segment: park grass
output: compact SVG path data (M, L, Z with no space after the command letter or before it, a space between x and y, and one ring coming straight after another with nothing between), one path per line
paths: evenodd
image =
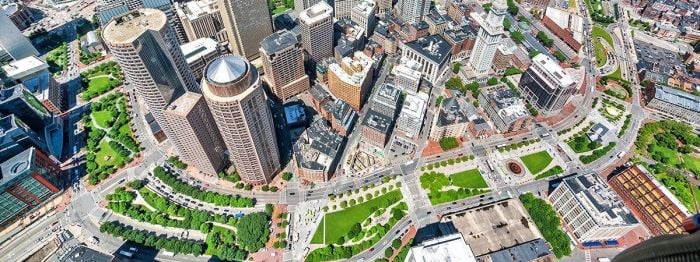
M460 187L467 188L484 188L489 187L481 175L478 169L473 169L471 170L464 171L450 175L451 180L453 185Z
M95 155L95 161L97 165L101 167L110 166L116 166L125 159L117 153L109 144L106 140L102 140L98 147L98 150ZM107 156L110 159L106 159Z
M698 158L688 155L684 155L683 158L685 168L687 169L698 176L700 176L700 158Z
M612 79L617 79L621 80L622 78L621 70L619 66L618 66L616 70L612 73L607 76Z
M365 220L372 214L371 210L373 206L378 209L385 207L385 201L389 201L391 199L402 199L402 195L400 190L394 190L387 193L357 205L349 207L339 211L325 214L320 223L311 241L312 244L323 244L324 236L324 231L326 236L325 238L327 243L335 243L339 239L347 234L352 226L357 223L361 223Z
M535 153L524 156L520 158L521 160L532 175L536 175L543 171L552 161L554 159L545 151L541 151L536 153Z
M103 76L98 76L91 79L90 80L88 86L88 90L92 92L99 93L104 92L102 91L111 87L109 83L110 77L107 75L101 75Z
M127 124L120 126L118 130L120 134L128 134L128 135L133 137L133 134L131 129L129 125Z
M665 163L671 166L677 166L680 160L679 159L676 151L672 149L660 146L652 147L654 152L650 152L651 154L652 155L656 153L662 154L664 157L668 159L668 163Z
M594 54L596 61L596 67L600 67L604 66L607 62L607 54L605 49L598 38L594 38L593 40L594 50Z
M592 37L596 38L598 37L602 37L610 46L614 46L612 36L604 29L600 27L596 26L595 25L592 29Z
M94 112L91 114L99 128L108 129L109 127L107 123L113 121L114 117L112 116L110 111L106 110L102 110L104 111L100 111Z

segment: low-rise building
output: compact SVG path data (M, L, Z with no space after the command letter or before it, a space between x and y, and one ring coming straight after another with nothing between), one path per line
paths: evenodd
M5 71L6 78L1 80L7 84L16 83L20 83L31 92L34 93L39 92L48 88L50 79L50 75L48 69L49 67L47 63L35 56L30 56L28 57L13 61L7 64L2 66L2 71Z
M341 152L345 142L345 138L331 128L324 119L320 119L313 122L304 132L299 138L294 145L294 158L296 169L296 174L302 179L315 182L324 182L328 181L335 171L340 158L339 152Z
M402 57L406 57L418 62L421 66L422 76L428 81L436 84L439 77L448 70L448 66L451 55L450 53L451 47L449 43L441 36L437 35L432 35L417 39L417 40L405 43L401 43Z
M444 16L439 13L436 9L431 9L431 11L424 17L425 21L428 25L429 29L429 34L432 35L441 35L445 30L445 26L446 28L447 21Z
M567 11L551 7L547 7L542 22L543 25L550 30L565 43L574 50L579 51L584 40L583 27L583 18L580 16Z
M612 176L608 181L611 188L618 193L629 209L643 222L653 235L682 234L685 232L682 223L690 214L686 207L664 186L658 181L642 165L634 165L619 173Z
M445 137L461 137L467 129L469 119L468 119L464 109L466 102L456 97L450 97L448 98L444 98L439 112L433 121L430 134L430 140L437 141Z
M403 131L410 138L418 137L422 128L428 101L428 96L424 93L419 93L417 94L407 94L404 99L402 107L396 125L397 130Z
M407 254L405 262L443 261L477 262L477 261L469 245L465 241L461 233L457 233L437 237L433 239L424 241L411 248Z
M333 38L337 39L334 49L334 56L336 60L340 60L345 57L351 56L358 51L362 51L365 45L365 29L350 19L345 19L338 20L335 24L335 30L336 36Z
M554 209L561 217L563 222L578 242L587 247L594 247L603 245L614 246L619 244L618 240L639 226L638 222L616 193L610 189L604 181L594 173L565 178L552 192L548 197Z
M508 133L518 131L529 127L532 122L532 116L530 115L525 103L518 95L503 84L483 88L479 96L479 101L482 107L498 130L502 133Z
M383 150L390 136L391 132L393 119L383 114L370 109L367 112L362 122L361 131L361 135L363 144L368 144L374 147L379 151Z
M459 58L463 59L468 58L476 42L478 30L469 24L465 24L465 25L446 30L444 33L444 38L451 46L450 53L455 59Z
M492 64L492 71L493 69L495 73L500 75L504 74L505 70L512 65L511 64L510 62L513 54L510 50L503 45L499 45L494 56L494 58Z
M201 80L203 76L203 72L207 64L221 55L217 41L210 38L201 38L181 45L180 48L187 63L190 69L198 81Z
M92 53L103 52L104 50L104 46L100 37L97 32L97 31L94 30L89 32L84 36L82 37L80 42L82 50L81 49L81 53L83 50Z
M324 111L331 110L331 118L329 121L331 122L331 126L341 134L339 135L346 136L351 131L357 118L357 112L353 109L351 105L342 100L338 99L333 102L327 102Z
M644 89L645 100L647 101L646 106L662 112L692 124L698 125L698 119L700 119L700 97L692 94L661 85L654 85L656 86Z
M422 73L421 68L421 64L414 60L409 59L403 56L400 60L399 64L393 67L392 72L394 76L394 82L395 86L403 91L414 94L418 92L420 85Z

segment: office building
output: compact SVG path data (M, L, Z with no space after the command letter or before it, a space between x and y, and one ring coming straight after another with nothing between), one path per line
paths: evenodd
M2 66L2 69L5 73L6 77L3 81L6 83L15 82L23 84L30 92L34 93L42 91L49 88L50 74L48 70L49 67L47 63L35 56L31 56L16 60Z
M491 69L498 75L502 75L506 72L504 71L512 65L510 63L513 53L503 45L499 45L494 56Z
M478 75L485 75L491 67L492 62L498 46L501 42L501 37L503 33L503 19L507 11L507 6L504 0L496 0L493 4L491 9L486 19L477 19L481 26L473 49L469 58L469 64L473 70ZM476 18L482 18L478 15L475 15Z
M39 53L30 42L10 19L9 17L4 14L0 14L0 24L4 26L0 26L0 64L3 64L7 62L33 56L39 56Z
M528 128L531 124L533 119L528 110L524 101L515 93L503 84L491 86L482 89L479 95L479 102L480 104L491 120L501 133L507 133L519 131Z
M432 125L429 139L436 142L445 137L453 137L458 138L463 136L468 127L469 120L465 111L466 104L467 102L456 97L449 97L443 99L439 113L434 119Z
M431 9L429 13L425 16L425 21L428 25L429 29L428 30L430 35L434 35L437 34L441 35L445 30L447 23L447 19L436 10L435 9Z
M466 59L470 56L476 42L478 34L478 30L474 28L471 24L465 24L465 25L457 27L446 29L443 35L445 40L452 46L450 52L454 59Z
M330 112L330 119L331 125L334 129L338 131L340 135L345 136L351 131L358 116L357 112L351 107L351 105L342 100L338 99L337 100L330 102L325 103L323 111Z
M334 6L333 7L334 18L337 20L346 19L350 19L351 17L351 12L354 6L358 3L359 3L359 0L333 0L332 2Z
M411 247L406 257L405 262L416 262L439 261L450 261L471 262L475 262L477 261L469 245L465 241L464 237L459 233L450 234L438 237L420 243L413 247Z
M361 0L352 8L351 13L351 20L359 25L364 31L364 35L367 39L373 32L374 28L376 24L376 0Z
M178 43L183 44L187 42L187 37L181 21L178 17L174 5L168 0L97 0L96 14L100 23L104 28L112 19L141 8L152 9L157 9L164 13L166 17L166 22L171 28L174 33Z
M611 177L608 181L610 186L622 199L626 205L639 220L644 223L649 230L654 235L683 234L685 231L682 225L684 219L690 216L688 209L663 185L648 171L642 165L634 165L619 173Z
M13 115L24 124L37 134L47 147L43 149L49 154L61 160L64 140L63 137L63 120L50 112L22 85L19 84L14 86L0 89L0 115ZM16 124L21 126L23 124Z
M402 19L408 24L412 24L417 23L421 21L424 15L428 14L430 7L431 1L427 0L399 0L396 5L397 16Z
M63 180L58 162L36 148L31 147L25 150L0 164L0 231L18 230L54 210L64 201L60 193Z
M228 36L224 26L220 11L219 11L216 0L196 0L184 3L175 3L176 12L182 24L185 33L189 41L195 41L202 38L212 38L220 43L224 43L228 41Z
M163 112L164 117L169 124L177 127L177 131L170 139L177 149L180 157L185 163L195 166L200 171L209 175L215 175L226 167L227 163L227 159L225 155L226 148L216 126L205 101L200 94L187 92L169 104Z
M269 183L280 168L279 151L278 151L272 114L259 77L258 71L243 57L231 55L225 55L211 62L207 67L201 87L204 96L228 150L228 154L238 173L245 182L253 184L260 184Z
M401 95L401 91L395 87L390 83L383 83L378 89L375 93L375 95L371 98L371 102L369 104L371 109L377 112L389 117L393 119L398 112Z
M605 245L617 245L620 238L640 225L615 192L610 189L604 181L594 173L565 178L552 192L548 197L554 209L561 217L563 222L575 237L577 242L589 247Z
M362 145L369 145L373 146L375 151L382 151L384 148L391 134L393 118L370 109L367 112L361 124L361 137Z
M22 3L18 2L19 3L14 3L0 4L0 12L4 12L19 30L23 30L29 27L34 20L28 8Z
M393 0L377 0L377 14L381 17L388 13L391 13L393 8Z
M328 182L333 174L334 174L341 157L345 139L328 125L326 121L322 119L318 119L311 124L298 139L294 145L294 159L297 176L306 181L319 182Z
M417 40L405 43L401 43L402 57L413 60L419 63L422 74L425 79L431 83L435 84L440 76L448 69L449 60L451 56L450 52L451 46L440 35L432 35L417 39Z
M196 79L199 80L203 77L203 71L208 63L221 55L218 42L211 38L200 38L180 46L180 48L186 61L188 66Z
M296 13L300 13L305 10L309 8L319 2L323 1L325 0L294 0L294 10Z
M419 91L420 84L422 73L421 68L421 64L416 61L409 59L406 57L402 57L398 65L394 66L391 73L394 75L394 83L397 88L408 93L415 94Z
M354 57L343 57L339 62L328 64L328 86L330 91L335 97L344 101L351 105L354 110L359 111L363 105L364 100L370 89L373 76L373 66L374 61L363 53L358 51L354 53Z
M44 138L27 126L22 120L17 118L14 114L8 114L10 115L0 116L0 163L20 153L29 148L34 147L46 152L48 152L48 147L45 142Z
M334 39L336 39L336 45L334 48L334 56L337 61L344 57L349 56L358 51L363 51L367 47L365 44L365 31L361 26L349 19L344 18L335 22L335 34Z
M163 130L167 137L173 137L177 131L177 126L171 126L163 119L162 112L166 106L177 99L187 91L194 92L199 92L199 88L181 50L172 28L168 24L166 15L161 11L154 9L138 9L112 20L103 30L103 38L123 71L126 78L134 87L138 95L145 103L159 125Z
M672 116L683 121L693 124L697 124L700 117L700 97L689 93L666 86L656 84L654 87L646 88L644 90L644 97L646 102L646 106Z
M221 13L225 30L227 31L230 50L235 54L245 57L250 60L258 58L260 55L259 51L260 43L263 39L272 33L272 24L269 9L266 1L234 0L218 0L217 4Z
M304 70L304 65L303 50L301 44L297 39L294 33L286 30L274 32L262 40L260 50L263 62L264 78L271 90L277 98L284 102L296 95L309 90L310 86L310 81Z
M313 61L317 63L321 62L324 59L333 56L333 33L334 29L333 22L333 8L324 1L320 1L309 8L302 11L299 15L301 33L302 45Z
M414 138L419 136L423 123L427 106L428 98L427 94L423 93L418 93L417 95L411 94L406 94L397 122L397 129L406 133L409 138Z
M538 109L542 113L555 113L562 109L568 99L576 91L576 81L560 67L558 63L548 56L543 54L539 54L532 59L532 64L522 76L518 85L525 99Z

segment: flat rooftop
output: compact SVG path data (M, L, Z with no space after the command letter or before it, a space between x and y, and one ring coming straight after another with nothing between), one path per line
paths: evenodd
M218 45L217 41L210 38L202 38L186 43L180 46L180 48L187 63L191 63L207 55L212 53L217 52Z
M370 108L367 112L362 124L362 125L367 126L381 132L381 133L386 134L388 133L391 126L392 118L384 115L371 109Z
M549 78L553 80L558 86L556 87L569 87L575 83L574 79L566 73L560 65L547 55L543 54L539 54L532 59L534 65L535 65L542 70L540 71L550 76Z
M133 42L140 35L149 30L153 30L158 31L167 24L167 16L160 10L144 8L136 10L115 18L103 29L103 37L106 42L126 44Z
M38 72L42 70L48 69L48 64L35 56L30 56L28 57L13 61L6 65L2 66L2 70L6 72L7 77L15 79L19 79L28 75Z
M309 24L313 24L318 22L329 17L332 17L333 8L328 4L324 1L319 1L319 2L307 9L302 11L299 15L299 19L304 23Z
M475 256L479 256L500 250L537 239L542 237L522 205L518 199L509 199L485 206L443 216L441 223L452 222L458 232L462 234L465 240L472 250Z
M405 43L406 47L413 50L426 58L431 61L438 64L442 64L447 61L450 55L451 46L444 38L439 35L432 35L430 36L423 37L411 42Z
M590 174L581 175L564 179L563 184L567 186L574 194L578 203L585 209L599 226L608 226L631 225L639 223L635 218L618 195L608 187L606 183L595 173L588 173Z
M297 39L295 34L290 31L284 30L280 30L282 31L277 31L266 37L261 41L261 47L267 54L271 54L295 45L298 43Z
M189 114L189 113L197 102L201 99L201 95L196 93L191 92L187 92L178 98L174 101L169 104L165 111L165 112L169 113L183 116Z
M448 261L471 262L475 262L476 259L469 245L465 243L463 236L458 233L447 235L428 240L423 242L414 247L412 247L410 251L412 259L411 261L424 262L441 262Z

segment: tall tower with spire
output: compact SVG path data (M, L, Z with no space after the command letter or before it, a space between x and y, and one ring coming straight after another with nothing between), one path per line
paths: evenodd
M507 6L504 0L496 0L493 4L492 8L485 20L479 20L481 26L473 49L472 50L469 60L469 64L477 75L482 75L487 73L490 68L496 51L501 41L501 36L503 33L503 20L507 10Z

